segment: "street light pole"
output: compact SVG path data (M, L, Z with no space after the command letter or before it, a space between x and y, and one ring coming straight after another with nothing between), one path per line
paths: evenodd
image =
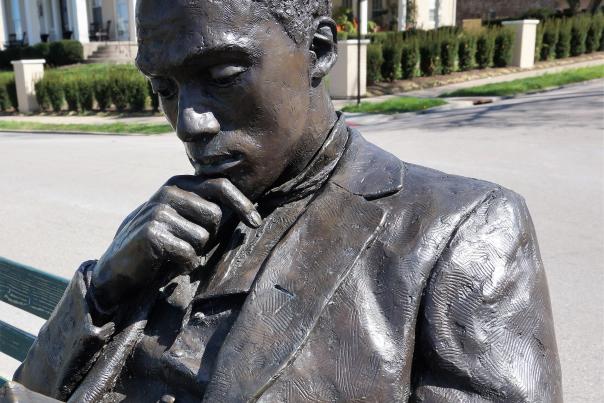
M357 31L357 105L361 104L361 22L361 0L357 0L357 14L358 18Z

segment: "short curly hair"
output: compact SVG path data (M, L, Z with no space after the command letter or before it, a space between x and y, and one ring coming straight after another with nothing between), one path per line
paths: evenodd
M332 0L252 0L257 2L264 3L268 8L270 12L283 26L288 35L297 43L299 44L308 38L310 32L313 27L313 21L317 18L324 16L331 16L332 8Z

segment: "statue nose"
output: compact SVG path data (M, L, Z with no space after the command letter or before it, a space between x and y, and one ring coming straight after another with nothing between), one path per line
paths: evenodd
M215 135L220 132L220 125L212 112L205 110L203 112L197 111L192 107L185 107L179 110L176 131L179 138L184 142L192 142L201 140L205 137Z

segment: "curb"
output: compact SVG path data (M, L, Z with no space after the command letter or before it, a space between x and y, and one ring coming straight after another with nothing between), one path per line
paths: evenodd
M174 134L171 132L154 134L136 133L125 133L103 132L70 131L43 130L39 129L33 130L7 129L0 129L0 133L11 133L42 134L67 135L80 135L103 136L123 136L141 137L158 136Z

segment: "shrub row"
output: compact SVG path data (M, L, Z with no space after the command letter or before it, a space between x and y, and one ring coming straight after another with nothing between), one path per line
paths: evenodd
M10 110L14 108L16 111L18 105L16 87L14 77L11 75L0 78L0 110L4 112Z
M604 50L604 14L600 12L593 15L586 14L568 18L553 18L545 19L538 27L536 46L536 60L546 61L546 60L566 58L572 56L579 56L586 53L591 53Z
M26 59L46 59L48 65L53 66L61 66L79 63L83 61L83 48L81 43L74 40L64 40L48 43L40 43L33 46L13 47L8 47L7 49L0 51L0 69L12 69L11 61Z
M505 28L496 27L477 33L464 32L456 28L448 27L430 31L382 32L371 35L372 42L369 46L367 59L368 79L369 84L382 80L408 79L418 76L431 76L439 74L449 74L455 71L466 71L474 68L503 67L510 65L514 38L513 32Z
M105 111L113 107L119 112L131 111L138 112L145 110L149 104L155 112L159 109L159 101L156 95L152 93L150 86L146 78L132 66L110 66L93 74L65 74L58 70L49 70L41 81L37 82L35 87L37 100L43 111L51 110L57 112L66 109L70 111L92 111L96 109Z

